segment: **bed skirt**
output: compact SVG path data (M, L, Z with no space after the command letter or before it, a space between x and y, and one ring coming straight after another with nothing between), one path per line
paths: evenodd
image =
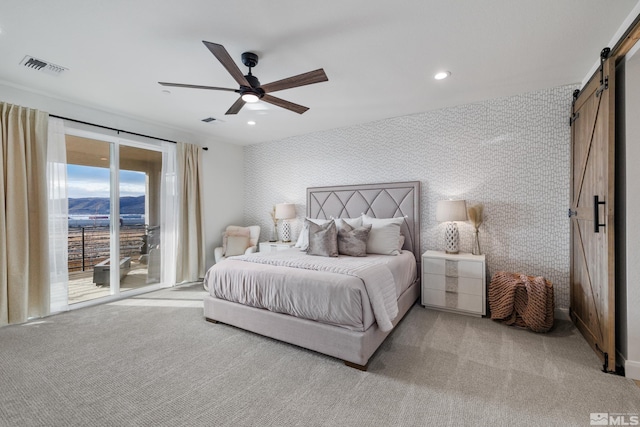
M355 331L340 327L257 308L246 306L236 303L223 300L206 295L204 299L204 315L207 320L225 323L233 326L305 348L343 360L348 364L352 364L361 369L366 367L370 358L385 339L391 331L385 332L381 331L375 323L364 332ZM394 328L418 299L420 290L420 280L416 280L398 299L398 316L392 321Z

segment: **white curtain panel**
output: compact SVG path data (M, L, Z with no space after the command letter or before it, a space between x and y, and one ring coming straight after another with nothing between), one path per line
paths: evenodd
M177 147L177 171L178 193L178 236L176 274L177 283L197 281L204 276L205 262L205 248L202 203L202 147L195 145L178 142Z
M30 317L41 317L49 313L49 272L47 216L46 156L47 142L48 114L40 111L0 102L0 132L1 136L0 159L0 326L10 324L26 322Z
M68 310L68 209L66 145L64 120L50 117L48 129L47 164L47 176L49 243L50 307L52 313Z
M176 145L172 143L167 143L163 152L161 190L161 212L160 216L161 220L161 236L160 240L161 250L161 282L165 285L175 285L176 281L176 269L178 208L176 166Z

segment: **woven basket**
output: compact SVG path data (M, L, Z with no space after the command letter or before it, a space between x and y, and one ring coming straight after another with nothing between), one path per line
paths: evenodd
M492 319L501 321L508 325L524 327L536 332L546 332L552 328L554 321L554 308L555 310L553 287L552 283L542 277L529 276L517 273L512 273L501 271L494 275L489 286L489 303Z

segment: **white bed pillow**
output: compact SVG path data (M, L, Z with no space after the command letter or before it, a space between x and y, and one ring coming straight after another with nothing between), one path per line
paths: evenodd
M344 225L342 224L347 224L353 228L357 228L362 227L363 223L362 222L362 216L360 216L356 218L339 218L335 219L336 226L338 230Z
M367 243L367 253L390 255L399 255L400 251L398 247L400 242L400 232L401 226L404 221L404 217L396 218L373 218L363 214L362 219L363 225L370 225L372 226Z
M300 248L301 251L307 251L309 244L309 227L306 221L303 224L302 229L294 247ZM305 218L305 219L314 223L318 225L323 225L333 220L319 219Z

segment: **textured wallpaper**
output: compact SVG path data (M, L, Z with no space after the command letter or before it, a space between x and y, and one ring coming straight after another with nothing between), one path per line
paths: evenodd
M444 250L444 225L434 220L437 200L452 198L465 198L468 205L484 204L484 223L480 229L480 244L486 257L490 276L501 270L544 276L554 283L557 308L569 308L569 221L566 213L569 206L570 150L570 129L568 122L572 93L576 84L536 92L384 120L357 126L326 131L245 147L245 223L262 225L262 240L268 239L271 222L269 212L275 203L290 202L297 205L298 219L292 221L293 237L298 235L305 212L306 188L312 186L357 184L417 180L421 181L422 192L421 208L422 250ZM471 252L473 227L469 223L460 223L460 251Z

